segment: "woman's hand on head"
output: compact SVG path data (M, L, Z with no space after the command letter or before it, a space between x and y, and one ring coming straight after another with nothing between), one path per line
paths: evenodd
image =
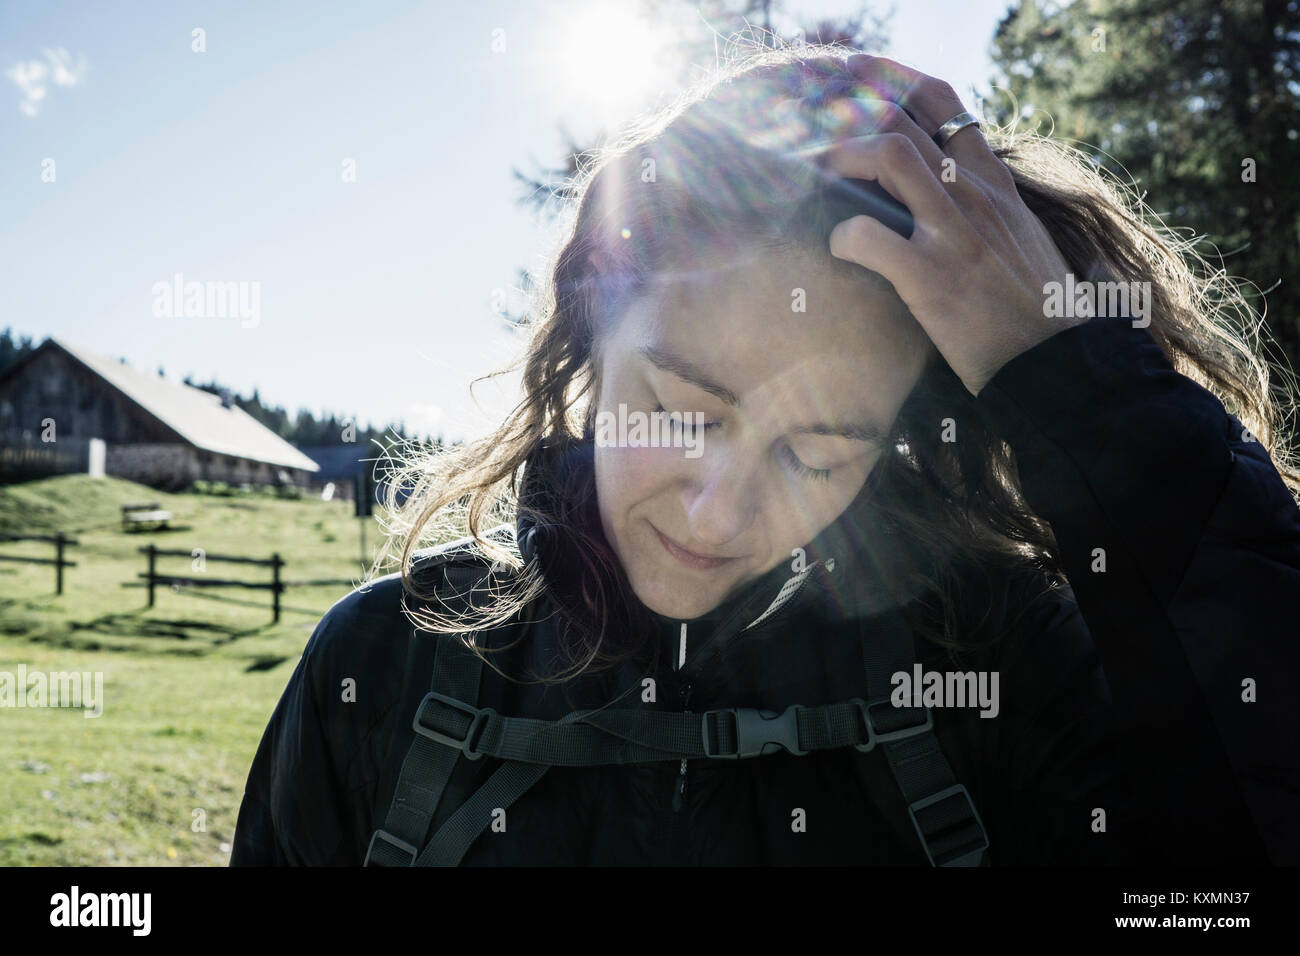
M852 136L818 151L820 166L843 177L876 181L909 209L916 223L911 237L906 239L871 216L861 215L838 224L830 235L830 251L835 257L859 264L886 277L968 390L976 395L1004 364L1058 332L1086 321L1086 317L1049 317L1044 307L1047 283L1064 282L1070 267L1040 220L1023 204L1007 167L992 151L975 125L956 132L941 150L932 137L939 126L965 109L949 84L881 57L850 56L848 65L877 103L871 134Z

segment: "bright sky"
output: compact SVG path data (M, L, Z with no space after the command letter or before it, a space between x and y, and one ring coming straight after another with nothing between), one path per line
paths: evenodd
M459 437L480 434L513 403L510 387L476 389L486 415L469 399L469 381L507 363L519 347L492 309L522 267L537 268L549 250L553 230L518 203L511 167L530 172L562 159L561 124L582 141L603 122L616 126L654 91L653 29L634 23L635 0L478 0L474 3L172 2L101 4L32 1L0 5L0 274L7 306L0 322L39 341L51 334L176 378L216 379L246 395L256 386L268 404L354 415L377 424L404 418L410 431ZM912 0L895 8L890 55L949 81L971 106L971 88L987 96L989 39L1009 0ZM187 281L256 283L258 319L162 315L154 286L179 274ZM628 37L626 44L578 54L575 42L614 28ZM793 13L844 15L858 4L812 0L787 4ZM205 53L192 51L194 29L204 30ZM347 160L354 161L355 181L343 181Z

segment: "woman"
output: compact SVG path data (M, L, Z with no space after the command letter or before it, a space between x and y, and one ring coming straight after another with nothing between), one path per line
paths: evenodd
M1300 862L1296 620L1300 618L1300 484L1262 361L1232 313L1253 317L1231 285L1205 278L1092 167L1050 141L978 129L947 85L885 59L806 47L757 53L615 144L578 178L573 226L558 254L524 364L524 401L494 435L467 448L412 462L392 482L413 492L390 528L405 571L378 578L332 607L311 639L259 746L240 813L232 864L995 864Z

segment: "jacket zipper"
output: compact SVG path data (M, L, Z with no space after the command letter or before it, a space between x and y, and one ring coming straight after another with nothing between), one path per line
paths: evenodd
M672 802L673 835L675 836L675 824L676 816L684 807L687 793L688 779L688 758L681 758L679 766L679 772L674 782ZM677 668L679 676L688 670L685 663L686 651L687 625L682 622ZM718 627L696 651L696 660L692 667L697 667L704 658L702 652L712 645L717 639L718 635L725 632L726 627ZM776 618L793 606L795 599L807 584L811 574L805 578L777 611L772 616ZM683 713L690 713L688 707L694 684L688 680L680 685L679 696ZM733 613L733 618L741 612L742 608ZM728 627L733 620L725 622Z
M687 773L688 761L686 757L680 760L679 773L675 785L672 803L673 813L679 812L684 805L687 789ZM688 682L680 688L680 696L683 712L690 713L687 707L693 687L692 683Z
M686 758L682 757L672 789L672 822L676 823L677 814L681 813L681 808L686 805ZM677 674L687 671L686 662L686 623L681 623L681 642L677 651ZM690 695L695 685L687 680L681 684L679 693L682 713L689 714ZM711 646L721 633L725 631L725 627L718 627L695 652L695 661L694 665L698 667L703 658L702 652ZM813 574L805 578L772 617L777 617L794 604L794 599L803 589ZM676 836L676 826L672 825L673 836ZM742 609L737 609L732 618L739 614ZM731 624L733 620L728 620L727 625Z
M678 776L675 781L672 802L672 809L675 814L679 812L684 805L687 787L687 772L688 762L687 758L681 758ZM684 713L689 713L688 705L693 686L689 681L680 685L679 694L681 708ZM684 621L681 626L681 633L677 669L679 673L684 666L687 634L687 626Z
M685 805L688 783L688 758L681 758L677 777L674 782L670 828L669 853L675 845L677 816ZM688 670L686 664L687 624L682 622L677 667L679 676ZM688 680L680 684L679 695L682 712L690 713L689 704L694 684ZM715 629L708 639L697 649L694 667L698 667L704 656L701 652L711 646L727 628L720 627ZM793 606L795 598L804 588L812 575L810 573L772 616L776 618ZM742 608L733 613L733 619L724 623L729 627Z

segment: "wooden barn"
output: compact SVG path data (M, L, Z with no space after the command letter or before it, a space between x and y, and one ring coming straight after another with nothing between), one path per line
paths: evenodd
M48 337L36 350L0 374L0 480L12 481L69 471L85 471L87 451L99 438L104 444L103 472L166 490L178 490L199 479L239 484L291 484L306 487L319 465L224 397L133 368L123 362Z

